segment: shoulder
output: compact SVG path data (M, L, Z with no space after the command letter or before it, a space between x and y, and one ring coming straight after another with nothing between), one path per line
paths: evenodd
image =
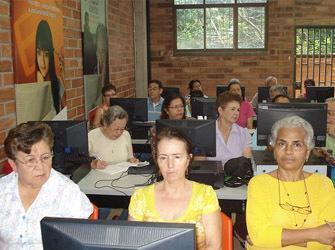
M196 192L198 194L207 195L205 196L210 195L216 194L213 188L212 187L212 186L196 182L192 181L194 192Z
M99 128L94 128L96 129L91 129L93 130L89 131L88 135L89 137L94 136L101 134L101 129Z
M130 133L126 130L124 130L122 134L122 137L126 139L131 139Z
M154 184L152 184L145 187L141 188L140 188L134 191L133 196L132 194L132 199L138 200L136 199L142 199L147 197L147 198L151 196L152 195L153 195L154 188Z
M307 183L311 183L311 185L316 186L321 186L319 187L323 189L322 190L326 189L330 189L333 190L334 188L334 186L331 180L326 176L322 175L318 173L313 173L313 174L309 176L306 180Z
M232 126L232 131L233 131L242 135L249 135L248 129L240 126L236 123L235 122Z
M260 174L253 177L251 179L248 184L248 190L251 189L257 189L259 187L263 189L264 189L264 186L268 186L266 185L273 183L271 184L276 183L277 180L273 177L268 174L264 173L265 174Z
M0 179L0 189L2 194L9 192L12 192L14 187L17 182L17 179L15 175L15 172L13 172L1 178Z
M79 186L76 184L70 179L62 174L58 172L53 169L51 169L50 175L49 177L49 181L50 179L49 185L58 185L65 189L78 189L79 191Z

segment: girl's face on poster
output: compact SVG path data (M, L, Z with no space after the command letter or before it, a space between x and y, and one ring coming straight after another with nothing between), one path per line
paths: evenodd
M37 52L37 57L38 69L44 78L48 75L49 69L49 63L50 57L49 52L50 51L37 48L36 54Z

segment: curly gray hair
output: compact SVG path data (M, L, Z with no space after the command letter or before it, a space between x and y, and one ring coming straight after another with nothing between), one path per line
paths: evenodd
M127 119L128 121L128 115L126 111L121 107L117 105L114 105L110 107L109 106L108 110L104 111L103 118L103 123L106 127L107 126L111 124L117 119Z
M274 145L277 138L279 129L284 128L301 128L305 130L305 136L304 141L307 146L308 149L311 150L313 149L315 144L314 141L313 136L314 138L314 132L312 127L311 124L302 118L296 115L292 115L294 116L288 116L278 121L273 125L271 130L270 145Z

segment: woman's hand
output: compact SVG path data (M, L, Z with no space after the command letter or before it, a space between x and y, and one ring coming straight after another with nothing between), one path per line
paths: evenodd
M109 164L105 161L101 160L99 160L96 159L92 161L91 164L91 168L94 169L102 169L107 168L105 167Z
M335 247L335 222L329 222L327 223L315 228L315 234L316 240L322 244L330 245L334 247Z
M138 163L139 161L137 158L133 157L129 159L128 158L128 162L133 163Z

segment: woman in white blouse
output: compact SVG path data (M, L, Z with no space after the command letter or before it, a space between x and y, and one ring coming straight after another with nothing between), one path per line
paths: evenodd
M10 131L6 139L4 144L9 163L14 171L10 174L0 179L0 198L2 205L0 216L0 249L42 249L42 243L40 227L40 221L44 216L55 217L65 217L88 218L93 210L92 206L89 200L71 180L52 169L52 159L53 135L50 127L44 123L40 122L27 122L19 125Z

